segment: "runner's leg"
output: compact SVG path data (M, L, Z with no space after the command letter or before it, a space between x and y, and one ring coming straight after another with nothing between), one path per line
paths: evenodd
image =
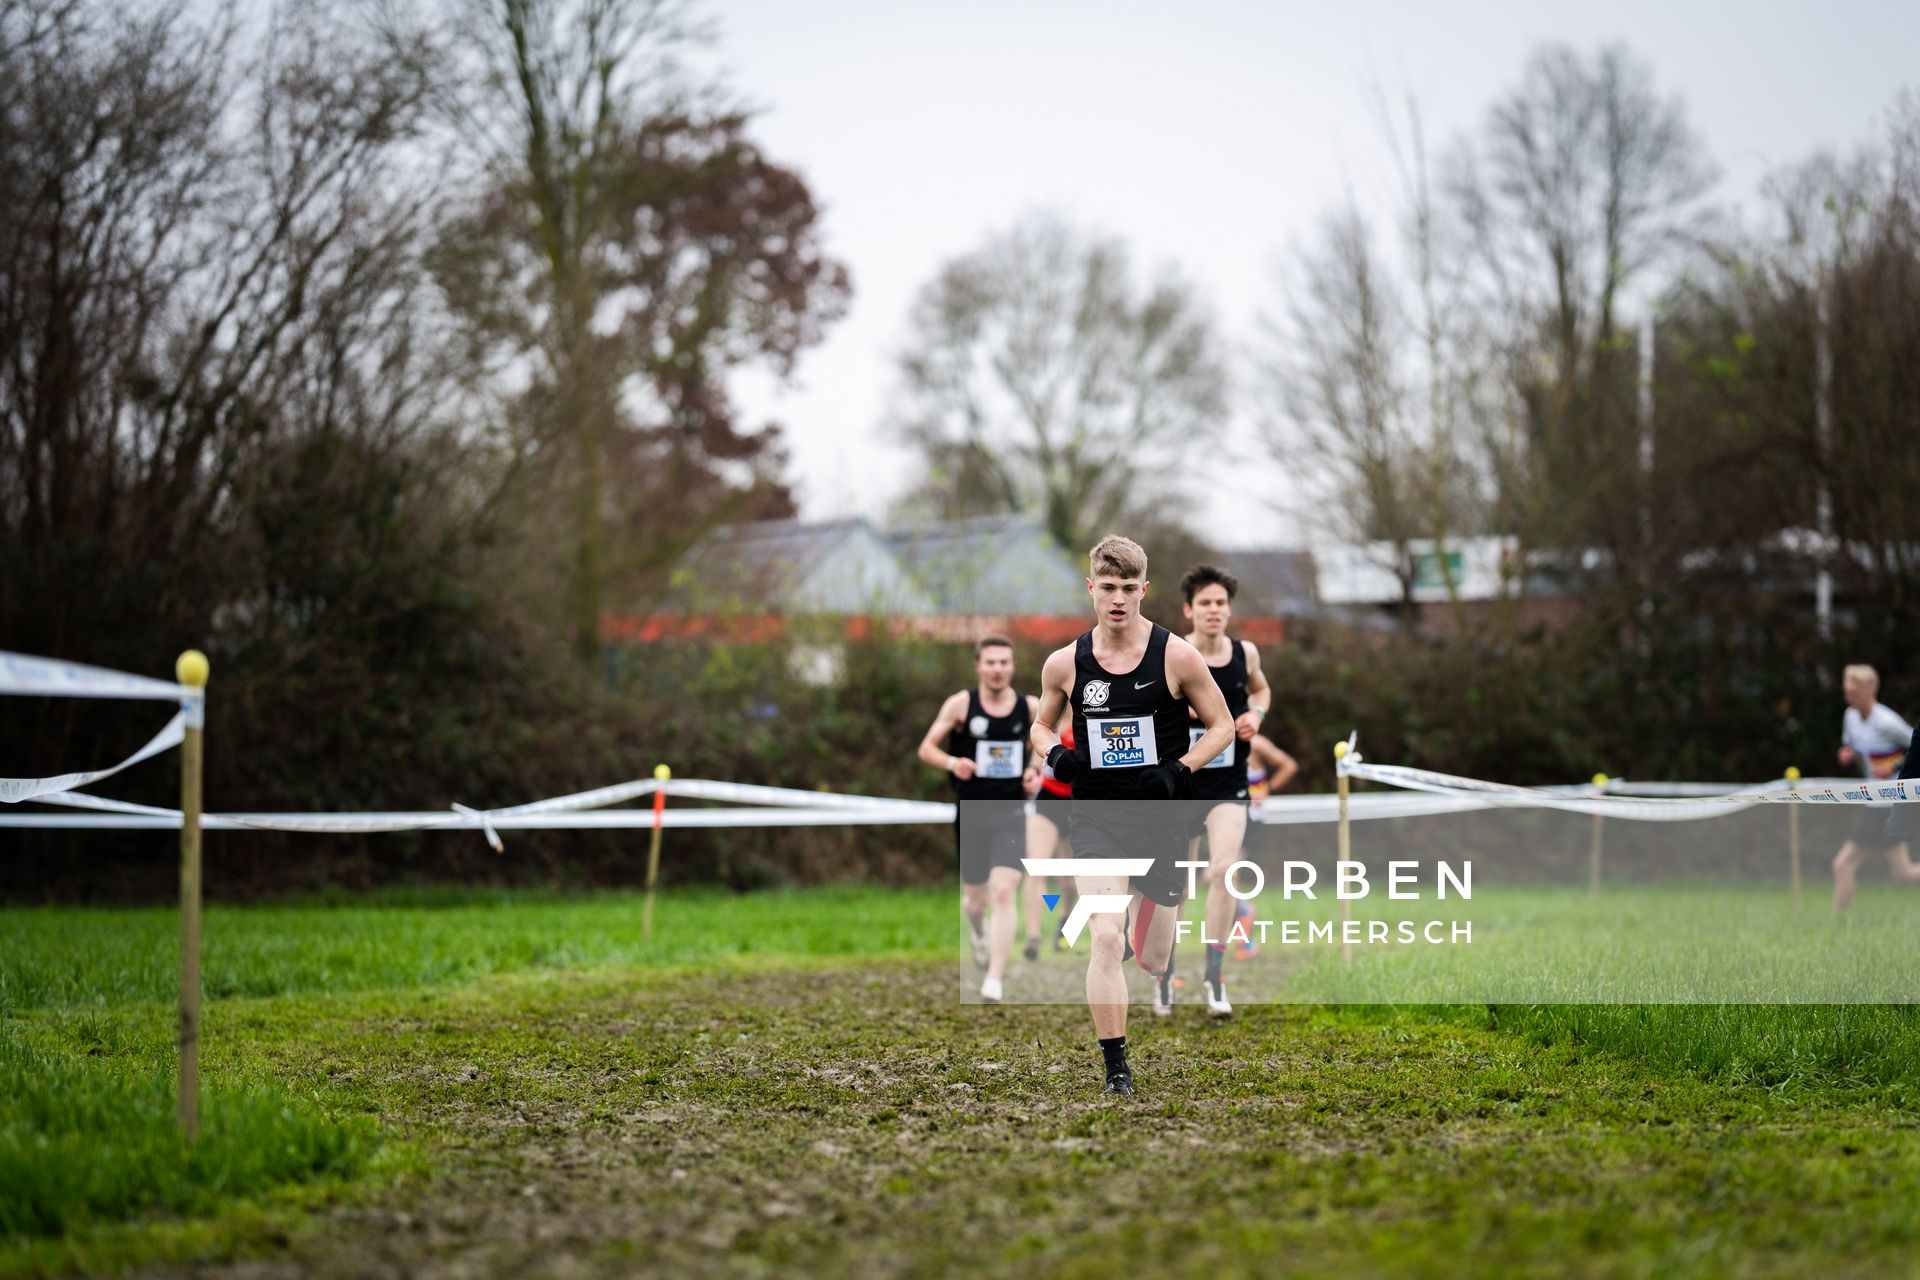
M1855 895L1858 868L1864 859L1859 847L1850 839L1840 849L1833 862L1833 868L1835 883L1833 905L1836 914L1844 914L1850 907Z
M1207 875L1209 886L1206 913L1207 937L1205 983L1210 1016L1227 1017L1232 1010L1225 993L1222 966L1230 940L1238 902L1228 890L1228 873L1242 852L1247 826L1247 809L1242 803L1214 805L1206 817L1209 851Z
M1127 1020L1127 991L1122 962L1126 917L1116 913L1096 913L1089 918L1087 929L1090 941L1090 952L1086 983L1086 997L1097 1037L1104 1041L1125 1036ZM1084 895L1125 895L1128 891L1127 879L1122 876L1076 876L1077 891Z
M1023 909L1025 917L1026 957L1030 960L1037 959L1046 915L1044 899L1046 877L1026 875L1023 886ZM1059 842L1059 832L1052 821L1038 813L1027 816L1027 857L1039 859L1053 858Z
M1914 863L1911 857L1908 844L1904 842L1888 846L1885 852L1889 871L1896 883L1920 883L1920 864Z
M995 866L990 873L987 884L981 887L988 902L989 912L987 925L989 954L986 977L997 980L1003 978L1016 926L1015 904L1021 872L1017 867Z

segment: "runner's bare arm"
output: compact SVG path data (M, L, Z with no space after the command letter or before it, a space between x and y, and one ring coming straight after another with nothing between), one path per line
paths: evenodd
M1298 772L1297 761L1263 734L1258 734L1250 742L1250 753L1268 772L1268 785L1270 793L1284 788Z
M930 766L948 772L954 772L959 765L964 765L969 775L972 768L972 761L963 761L949 754L942 744L966 714L967 696L964 691L952 695L944 701L938 714L920 743L917 753L919 759Z
M1040 785L1040 760L1035 758L1029 748L1022 780L1024 789L1030 797L1037 793ZM1030 724L1039 723L1039 699L1032 695L1026 695Z
M1177 697L1185 697L1207 731L1181 758L1190 770L1199 768L1228 748L1234 740L1234 724L1223 695L1204 659L1190 643L1178 637L1169 637L1165 659L1169 692Z
M1235 731L1240 739L1250 741L1258 731L1271 705L1272 689L1261 665L1258 648L1250 641L1242 641L1248 672L1248 696L1249 710L1235 720Z
M1074 665L1073 646L1067 646L1055 651L1045 662L1042 673L1042 690L1029 736L1034 760L1044 762L1049 752L1060 740L1056 727L1061 720L1071 693Z

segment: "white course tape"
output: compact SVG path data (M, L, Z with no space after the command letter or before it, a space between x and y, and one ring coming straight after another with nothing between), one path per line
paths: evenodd
M0 694L10 694L55 697L85 697L152 700L175 702L199 701L204 691L174 683L92 666L0 651Z
M45 800L104 779L162 752L177 746L183 741L187 717L183 710L174 716L158 733L136 752L116 765L98 770L71 773L47 778L0 778L0 802L15 803L31 800Z
M1920 780L1867 781L1854 779L1805 780L1790 784L1782 780L1710 795L1681 796L1613 795L1590 787L1583 796L1577 790L1521 787L1407 767L1371 764L1352 751L1338 764L1342 774L1399 788L1505 807L1539 807L1639 821L1693 821L1725 816L1741 806L1760 804L1873 805L1920 802Z
M805 790L749 784L689 779L668 781L665 785L670 796L747 804L771 804L792 807L847 808L890 807L910 807L946 803Z
M351 815L253 814L204 814L201 826L210 830L269 830L300 833L369 834L425 830L519 830L648 829L655 823L651 809L627 810L617 809L508 816L498 811L372 813ZM949 824L955 819L952 804L914 802L913 807L893 806L866 809L756 807L739 809L667 810L661 817L662 828L724 828L870 825ZM178 812L135 807L146 811L79 814L0 814L0 828L177 830L182 820Z

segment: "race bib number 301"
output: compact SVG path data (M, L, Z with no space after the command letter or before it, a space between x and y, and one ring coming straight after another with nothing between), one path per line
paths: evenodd
M1232 766L1235 752L1234 743L1230 741L1228 746L1218 755L1202 766L1203 769L1228 768ZM1190 727L1190 748L1198 743L1207 731L1202 727Z
M1017 741L1003 741L983 740L976 743L975 778L996 779L1020 778L1023 773L1023 744Z
M1134 768L1159 764L1152 716L1125 716L1121 717L1091 718L1086 719L1091 766L1095 769Z

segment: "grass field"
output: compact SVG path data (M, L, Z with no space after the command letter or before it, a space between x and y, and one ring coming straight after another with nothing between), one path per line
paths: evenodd
M247 1274L978 1274L1110 1275L1116 1266L1171 1275L1477 1274L1688 1275L1909 1275L1920 1243L1920 1019L1887 1007L1628 1006L1249 1007L1228 1027L1206 1027L1196 1008L1133 1028L1140 1098L1102 1100L1084 1011L1066 1007L963 1007L948 939L955 937L952 893L839 890L741 898L691 893L662 899L654 944L638 942L638 899L452 895L208 911L205 1140L189 1155L171 1137L173 918L168 911L0 911L0 1273L246 1262ZM1078 972L1080 959L1046 954L1036 969Z

